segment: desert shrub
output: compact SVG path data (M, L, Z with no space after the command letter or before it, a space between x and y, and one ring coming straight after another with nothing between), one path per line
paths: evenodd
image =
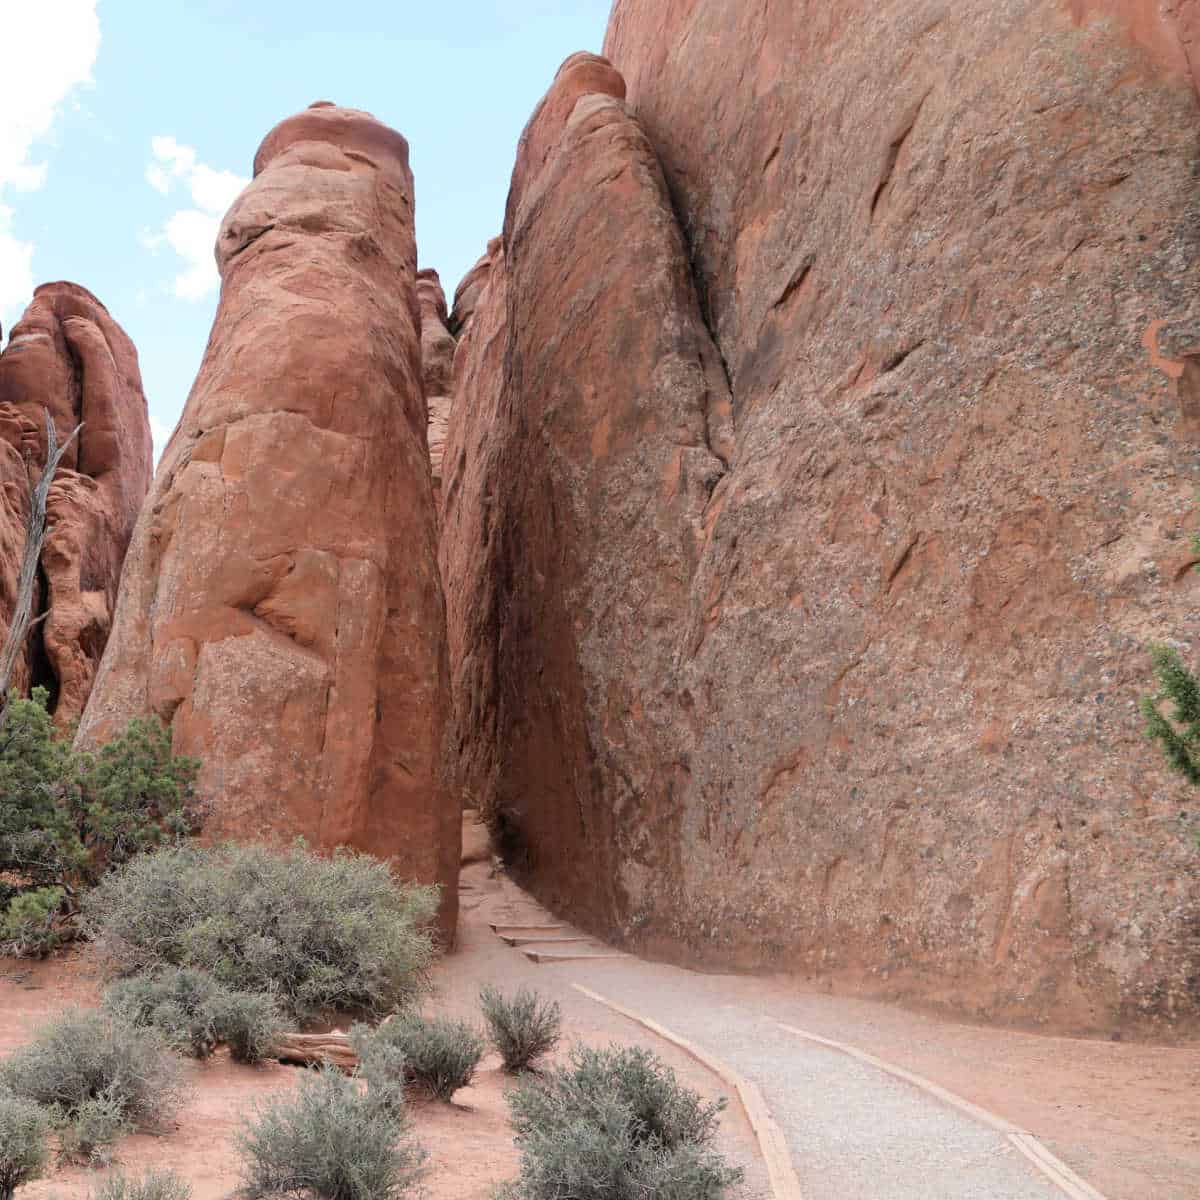
M179 966L200 968L234 991L274 994L287 1014L302 1022L333 1008L380 1014L406 1003L423 990L434 949L428 923L436 907L436 889L399 884L383 862L344 851L330 859L314 855L298 845L285 852L254 846L207 848L179 845L136 857L106 879L86 899L83 925L97 942L102 959L113 974L127 975Z
M60 1158L65 1161L94 1166L106 1166L112 1159L112 1148L119 1139L135 1127L126 1114L124 1100L119 1086L113 1085L100 1094L83 1101L68 1120L62 1122L59 1130Z
M502 1058L504 1071L515 1073L530 1070L537 1060L554 1049L560 1040L561 1016L558 1004L542 1000L536 992L521 987L512 997L506 997L495 988L488 986L480 991L480 1004L489 1029L491 1042Z
M8 882L0 924L0 946L9 953L45 954L60 941L65 924L55 918L69 913L71 895L94 884L107 870L128 860L134 854L191 831L199 816L193 791L198 765L192 760L171 754L169 733L156 721L136 720L118 737L95 753L76 752L68 741L59 737L47 708L48 692L38 687L29 700L11 699L0 734L0 872Z
M242 1063L253 1064L270 1057L276 1040L286 1024L279 1006L273 997L262 993L250 993L224 989L215 1004L214 1018L219 1039L227 1045L234 1060Z
M393 1074L397 1068L403 1069L403 1080L437 1099L449 1101L455 1092L469 1084L484 1051L484 1041L468 1023L442 1018L426 1018L409 1010L396 1015L373 1031L357 1027L353 1032L353 1041L367 1067L365 1073L369 1084L372 1076L382 1083L390 1063Z
M61 944L63 936L55 923L66 893L62 887L48 886L17 892L8 902L7 907L0 915L0 945L6 953L21 957L44 957Z
M141 1029L102 1012L69 1009L36 1031L34 1041L18 1049L0 1064L0 1084L16 1096L51 1111L70 1155L96 1158L106 1144L130 1128L156 1129L170 1118L183 1097L179 1066L161 1037L153 1030Z
M729 1166L712 1146L723 1101L705 1104L697 1094L679 1084L671 1070L649 1052L637 1048L581 1049L573 1050L569 1066L551 1070L514 1090L508 1098L521 1156L521 1175L509 1194L522 1200L556 1200L567 1195L580 1200L639 1200L647 1196L686 1200L721 1200L741 1178L741 1172Z
M132 1179L119 1172L111 1173L92 1193L91 1200L190 1200L192 1192L190 1185L173 1170L167 1169L162 1171L150 1170L139 1178Z
M111 1014L139 1026L157 1029L173 1048L201 1059L209 1056L219 1043L228 1043L235 1060L254 1063L266 1056L284 1021L272 996L254 993L245 993L226 988L205 971L192 968L170 968L156 973L130 977L113 983L105 992L103 1005Z
M40 1177L44 1173L48 1160L48 1138L50 1127L48 1116L39 1106L4 1091L0 1091L0 1200L12 1200L15 1189Z
M308 1200L388 1200L410 1193L421 1175L425 1154L413 1138L404 1110L392 1104L381 1104L371 1092L361 1090L358 1081L329 1068L307 1076L295 1090L271 1098L252 1115L237 1138L243 1161L243 1194L251 1199L273 1196L304 1197Z

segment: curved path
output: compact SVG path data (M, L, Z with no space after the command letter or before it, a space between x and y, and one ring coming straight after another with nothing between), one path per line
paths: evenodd
M730 1151L748 1165L749 1194L783 1200L1146 1200L1187 1195L1169 1185L1124 1192L1102 1191L1081 1177L1091 1165L1087 1155L1074 1154L1075 1173L1036 1137L1040 1098L1033 1095L1027 1112L1009 1102L1004 1116L987 1109L987 1090L962 1086L971 1076L969 1054L986 1054L991 1075L997 1074L991 1051L1030 1041L1045 1053L1072 1046L1091 1063L1122 1047L951 1025L880 1005L800 991L768 980L698 974L622 955L561 924L505 879L491 879L482 864L464 874L464 920L461 934L471 975L531 983L563 1003L570 1025L593 1022L597 1033L691 1054L723 1078L714 1088L736 1096L739 1083L749 1086L741 1143L733 1130ZM911 1069L931 1041L948 1065L937 1083ZM1010 1094L1055 1087L1021 1062ZM913 1034L905 1054L883 1053L888 1027L908 1024ZM1184 1056L1190 1067L1200 1068L1200 1053L1130 1047L1135 1054ZM1187 1179L1196 1145L1164 1169ZM767 1160L751 1164L747 1133L753 1127ZM770 1161L772 1140L783 1163ZM754 1113L756 1093L765 1112Z

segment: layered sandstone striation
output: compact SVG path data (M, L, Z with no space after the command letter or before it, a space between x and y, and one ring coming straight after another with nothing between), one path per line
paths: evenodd
M214 806L205 831L213 838L288 840L302 834L314 848L355 847L389 860L402 875L444 885L442 928L453 933L460 818L440 771L447 693L444 609L436 562L434 506L427 458L411 176L405 139L364 113L321 103L285 121L268 134L257 154L253 181L225 217L216 247L223 294L205 359L130 547L113 637L81 728L82 741L95 742L132 715L153 711L171 726L176 750L202 759L200 787Z
M422 376L427 412L427 441L434 492L435 506L440 499L443 457L452 396L456 340L447 327L449 316L438 273L430 268L418 272L416 288L420 307Z
M1165 637L1200 645L1200 585L1189 535L1197 527L1200 241L1193 215L1196 104L1187 31L1153 5L985 0L747 6L711 0L617 0L603 59L569 59L521 142L499 261L472 300L448 438L442 567L449 595L455 730L467 787L500 812L512 863L538 894L589 927L687 962L802 971L994 1016L1097 1028L1198 1015L1200 896L1189 796L1143 739L1135 701L1150 687L1146 644Z
M81 716L111 629L123 560L152 475L152 444L136 349L124 331L90 292L73 283L57 282L40 286L0 356L0 474L3 478L3 510L0 514L0 602L6 625L13 608L28 509L26 460L34 470L46 460L46 413L52 418L60 444L82 426L63 459L48 498L48 530L42 557L37 610L48 613L35 633L19 685L40 684L48 688L56 720L65 728Z

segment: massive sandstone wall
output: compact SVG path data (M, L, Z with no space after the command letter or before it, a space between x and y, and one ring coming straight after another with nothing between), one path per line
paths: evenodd
M411 176L405 139L364 113L321 104L280 123L265 139L255 159L255 176L222 223L217 249L223 292L205 360L160 468L130 549L113 637L81 728L81 739L94 742L131 716L152 710L171 725L176 750L202 758L200 786L214 807L205 832L214 837L289 839L301 833L317 849L351 845L390 860L401 874L444 885L442 928L453 933L460 826L457 807L442 778L441 757L447 695L444 608L438 575L421 369Z
M1149 687L1146 643L1168 637L1200 645L1200 579L1192 569L1200 420L1194 380L1200 265L1195 183L1197 111L1184 40L1153 6L1071 5L1042 0L942 0L744 5L715 0L617 0L605 50L626 80L597 60L569 62L522 140L500 255L464 337L447 453L443 570L449 594L456 729L467 787L502 810L509 853L525 880L563 913L631 943L691 962L802 970L992 1015L1092 1026L1197 1015L1200 906L1189 794L1143 740L1135 700Z
M48 687L57 723L67 728L82 715L111 628L123 560L153 473L151 434L135 346L99 300L79 285L60 281L39 286L0 358L0 476L3 480L0 516L0 607L5 628L12 614L29 502L24 459L37 466L45 461L45 413L50 413L60 444L82 423L82 429L64 457L48 497L48 531L43 551L37 609L49 613L35 631L18 686L23 689L31 682Z

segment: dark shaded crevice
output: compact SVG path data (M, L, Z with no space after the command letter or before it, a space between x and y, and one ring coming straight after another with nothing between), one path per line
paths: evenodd
M905 347L898 349L886 358L881 365L880 370L881 376L897 370L910 356L925 344L926 338L921 338Z
M48 710L51 714L55 712L61 691L59 678L47 650L44 633L49 607L49 584L43 565L39 563L37 571L38 591L44 606L30 632L28 649L29 663L29 688L31 693L34 688L43 687L49 693Z
M912 112L911 116L904 124L901 130L889 145L886 153L880 179L873 193L870 208L870 219L874 222L886 195L890 191L899 158L914 129L928 93L918 101Z

